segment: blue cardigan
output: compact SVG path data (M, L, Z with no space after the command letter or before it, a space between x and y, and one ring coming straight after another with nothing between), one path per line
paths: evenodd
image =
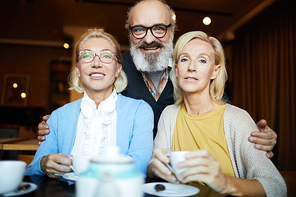
M116 102L117 118L117 128L116 143L120 148L120 153L133 157L137 171L138 170L146 175L148 165L152 155L153 145L153 129L154 121L153 112L150 106L144 100L138 100L126 97L118 93L118 98ZM78 120L80 112L81 99L78 100L67 104L53 111L47 123L50 128L50 133L46 136L46 140L42 142L36 153L34 158L25 171L25 175L42 175L46 174L41 170L40 162L43 157L52 153L62 153L65 155L70 155L73 147L76 135Z

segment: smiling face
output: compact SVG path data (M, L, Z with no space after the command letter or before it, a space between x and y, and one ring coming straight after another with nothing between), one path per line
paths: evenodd
M178 83L184 94L196 94L196 93L204 95L209 95L209 88L211 80L216 78L218 74L220 69L220 65L215 65L215 53L213 47L208 43L199 39L193 39L186 44L181 51L178 59L175 71L177 79L178 79Z
M168 67L170 58L172 54L173 50L173 32L170 26L167 31L165 36L161 38L157 38L153 36L150 30L148 30L146 35L144 38L140 39L135 38L130 31L131 52L135 65L138 70L152 72L159 71L163 70ZM140 25L141 26L150 27L154 25L169 25L171 22L170 17L170 13L167 7L162 3L158 1L142 1L135 6L132 10L129 18L131 27Z
M81 80L85 87L85 91L91 98L93 94L98 92L102 93L108 97L112 92L113 88L113 84L116 78L119 74L122 67L122 65L118 63L116 58L113 59L111 63L105 64L107 63L102 63L97 55L92 62L84 63L80 58L76 66L76 71L77 75ZM103 51L110 51L116 53L115 47L107 40L103 38L90 38L83 43L79 49L81 51L91 51L98 54Z
M168 25L170 24L170 14L167 8L163 3L156 1L144 1L139 3L135 6L131 12L130 17L130 25L131 27L139 25L147 27L151 27L151 26L159 24ZM133 45L137 45L141 43L146 43L146 45L140 48L142 53L153 53L160 52L161 48L160 44L167 44L169 41L172 34L171 29L172 28L168 28L166 35L162 38L155 38L148 29L147 35L143 39L138 39L130 35L131 41Z

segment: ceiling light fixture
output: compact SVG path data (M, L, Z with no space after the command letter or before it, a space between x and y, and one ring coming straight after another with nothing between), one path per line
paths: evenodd
M26 98L26 93L22 92L24 93L21 93L21 98Z
M63 46L65 49L69 49L69 45L66 41L63 45Z
M17 88L18 86L18 84L17 83L13 83L13 88Z
M209 25L211 22L211 18L210 17L206 17L203 19L203 23L206 25Z

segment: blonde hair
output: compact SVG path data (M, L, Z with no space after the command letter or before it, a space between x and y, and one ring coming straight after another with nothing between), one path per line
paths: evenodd
M176 44L174 49L173 60L173 66L170 73L170 77L173 84L174 90L174 94L175 104L184 104L183 91L179 86L175 71L176 65L178 62L180 54L185 45L189 42L194 39L199 39L208 43L213 47L215 54L215 65L220 65L220 71L215 79L211 80L210 85L210 95L213 101L217 103L224 103L222 100L223 92L224 94L225 83L227 79L227 75L225 63L225 57L223 48L220 42L216 38L209 36L205 33L201 31L192 31L182 35L178 40Z
M102 38L108 40L111 44L111 45L115 47L116 51L116 56L117 54L119 64L122 64L122 59L121 55L120 46L119 44L114 37L110 34L109 34L102 29L92 28L94 29L88 29L80 38L76 45L76 61L78 62L79 59L78 54L81 49L82 46L85 42L86 41L91 38ZM70 74L70 84L72 87L68 88L71 90L75 89L78 93L83 93L85 89L85 87L80 79L77 75L75 68L74 66ZM127 79L126 75L123 70L122 68L121 70L113 85L117 93L121 92L126 88L127 84Z

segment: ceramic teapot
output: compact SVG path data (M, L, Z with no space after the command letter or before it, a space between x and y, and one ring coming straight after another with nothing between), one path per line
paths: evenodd
M142 197L143 195L142 186L144 182L144 175L136 170L133 160L133 158L125 155L119 154L119 147L110 147L106 155L92 157L90 161L89 169L83 173L79 174L79 177L76 183L76 191L77 197L83 197L87 196L92 197L108 196L121 197Z

